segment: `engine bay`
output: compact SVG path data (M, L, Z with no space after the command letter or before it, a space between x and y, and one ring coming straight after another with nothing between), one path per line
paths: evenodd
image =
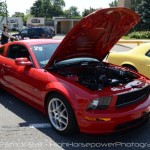
M96 61L80 61L78 62L74 62L68 63L70 62L59 63L53 66L50 70L68 79L78 83L91 90L97 90L101 91L104 88L108 86L114 87L117 86L121 85L126 84L133 81L135 79L139 77L128 69L117 66L112 65L108 63Z

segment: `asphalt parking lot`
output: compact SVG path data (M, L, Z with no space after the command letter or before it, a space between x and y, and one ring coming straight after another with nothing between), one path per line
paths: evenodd
M78 133L79 134L68 136L62 136L58 135L55 131L53 131L49 124L48 118L44 115L35 109L31 107L5 91L1 90L0 95L0 149L5 150L5 149L16 150L30 150L28 149L37 150L48 150L50 149L57 150L67 149L65 150L81 149L85 149L85 150L90 148L94 150L97 149L107 150L111 150L115 149L118 150L133 149L131 150L138 149L150 149L150 142L149 138L150 132L150 121L136 129L123 133L116 134L114 135L98 136L86 135Z
M69 150L85 150L90 148L94 150L98 149L105 150L142 150L140 149L149 150L150 148L150 142L149 138L150 132L150 122L148 122L139 127L129 131L123 133L119 133L114 135L96 136L82 134L78 133L74 135L66 136L62 136L57 134L51 127L49 123L48 117L43 114L25 103L21 101L12 95L5 91L0 89L0 150L64 150L62 149ZM123 46L118 45L113 48L114 51L118 51L120 50L125 51L131 49L127 45ZM63 38L63 36L59 36L59 38ZM53 38L58 38L57 36Z

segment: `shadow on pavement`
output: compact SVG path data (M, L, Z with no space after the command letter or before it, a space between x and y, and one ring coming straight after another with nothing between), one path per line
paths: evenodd
M53 140L54 142L49 143L50 146L56 147L56 149L60 149L61 146L63 148L61 149L69 150L80 149L85 150L90 148L96 150L94 149L109 150L113 149L117 150L132 149L132 150L137 149L135 150L140 149L144 147L144 150L150 147L150 141L149 139L150 129L149 127L150 123L148 123L144 125L137 129L131 130L127 132L118 134L101 136L95 136L82 134L78 133L74 135L64 136L59 135L51 128L36 129L38 130ZM43 114L25 103L19 100L10 94L5 91L1 91L0 94L0 104L1 104L7 109L24 120L25 120L25 123L45 123L49 122L48 117ZM149 144L149 147L146 145Z

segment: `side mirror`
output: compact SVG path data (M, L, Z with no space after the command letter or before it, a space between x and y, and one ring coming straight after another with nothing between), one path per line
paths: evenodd
M31 67L33 65L31 61L28 60L28 58L16 58L15 60L15 64L20 66L24 66Z

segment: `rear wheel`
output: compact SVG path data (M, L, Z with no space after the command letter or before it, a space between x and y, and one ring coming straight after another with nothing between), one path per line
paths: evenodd
M48 97L48 101L47 108L48 114L50 121L51 124L54 129L55 130L59 133L64 135L68 134L72 134L78 131L78 127L75 115L74 114L73 110L70 105L67 101L62 95L58 94L54 94Z

